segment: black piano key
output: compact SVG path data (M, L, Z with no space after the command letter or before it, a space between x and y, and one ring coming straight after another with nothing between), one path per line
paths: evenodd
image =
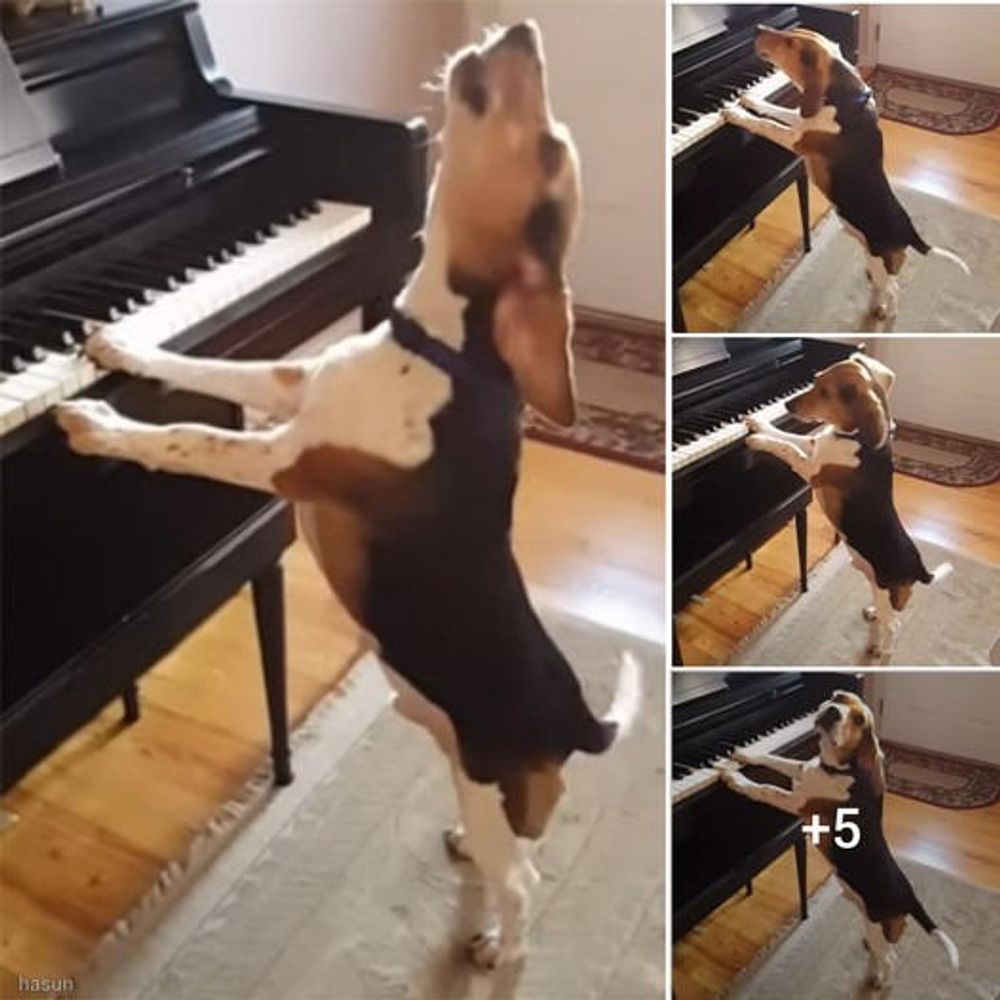
M72 352L78 347L80 342L74 332L67 324L43 320L26 316L16 315L1 318L0 325L5 329L10 329L15 337L29 340L51 351Z
M113 322L122 318L121 312L115 307L95 297L60 292L43 296L39 301L40 307L62 310L70 314L94 321L105 322Z
M159 273L164 276L169 277L180 283L189 283L195 280L199 270L191 265L190 261L178 259L178 255L168 255L159 253L150 248L139 252L134 259L137 267Z
M198 271L206 271L215 269L218 265L209 254L193 251L188 251L158 245L142 252L137 257L140 263L149 266L163 267L173 274L182 274L190 281L196 279Z
M177 290L186 279L152 267L144 267L138 263L121 261L110 263L99 272L99 277L107 276L129 282L134 281L142 287L156 291L168 292Z
M80 285L97 293L102 293L112 297L119 297L122 301L131 304L131 312L143 305L152 303L156 297L153 291L136 283L107 277L98 278L93 276L79 281Z
M14 374L28 370L32 364L44 360L45 352L36 345L18 340L6 334L0 334L0 368L9 374Z
M98 301L103 301L123 315L136 312L140 304L127 292L105 285L101 286L93 283L81 281L68 286L64 290L67 294L93 298Z
M103 323L89 316L70 310L45 306L39 306L37 310L40 317L46 317L57 323L62 323L77 331L78 337L83 340L102 327Z

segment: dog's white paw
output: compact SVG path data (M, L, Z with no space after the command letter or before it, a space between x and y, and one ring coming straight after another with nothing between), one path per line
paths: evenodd
M469 941L467 951L469 959L476 967L486 970L491 970L503 965L517 960L523 955L523 948L519 945L503 944L499 928L493 928L474 935Z
M752 96L745 93L740 95L738 101L742 107L758 114L762 114L766 103Z
M748 430L753 434L763 434L771 428L768 422L757 417L753 416L746 416L743 421Z
M119 334L109 333L105 328L91 335L86 341L85 351L89 358L101 367L110 370L119 370L135 375L145 375L152 352L139 351L126 337Z
M452 860L461 861L469 861L473 860L465 845L465 834L464 829L460 824L456 825L443 831L443 838L446 850Z
M734 125L740 125L753 120L754 116L745 111L735 101L725 105L721 110L721 117L726 123Z
M104 401L83 399L59 403L53 410L56 422L67 435L67 442L71 449L81 454L107 454L113 450L114 442L124 427L124 421L120 414Z
M877 613L875 605L870 605L862 609L862 615L865 621L871 623L877 621Z
M767 438L764 434L754 433L748 436L745 440L747 447L753 450L766 451L770 449L770 444Z

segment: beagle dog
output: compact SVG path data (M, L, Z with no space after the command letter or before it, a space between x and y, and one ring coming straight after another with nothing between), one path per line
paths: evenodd
M882 819L885 788L884 763L870 708L855 694L837 690L819 709L814 723L819 735L819 756L805 762L768 754L751 754L737 749L730 760L718 764L722 781L736 793L812 822L816 816L829 831L820 833L818 847L832 865L846 897L860 909L869 957L869 976L873 987L889 989L899 960L895 950L909 915L943 947L953 968L959 969L959 952L953 940L930 918L894 857L885 836ZM738 770L739 765L764 766L791 780L791 790L753 782ZM846 823L854 823L859 835L855 840ZM843 826L846 836L837 835Z
M626 732L642 701L638 663L623 653L612 707L598 719L585 702L579 681L533 610L510 544L512 506L517 480L523 400L564 425L574 420L570 297L563 266L578 212L578 163L569 131L551 116L539 29L530 21L494 33L450 57L444 76L445 117L439 161L430 194L422 260L381 327L336 343L316 359L249 363L193 358L135 345L99 332L90 338L86 351L101 365L264 410L278 421L268 428L240 432L195 425L154 426L132 420L98 400L63 403L55 415L74 451L138 462L149 469L204 476L294 500L303 533L330 585L375 645L395 692L396 710L427 728L451 762L461 820L445 839L454 854L475 861L496 914L470 944L471 959L484 968L517 958L523 949L530 891L538 877L518 838L540 838L563 789L561 768L572 752L602 753Z
M787 410L806 421L823 422L826 426L811 435L790 434L756 418L747 418L749 448L775 455L811 485L821 508L848 546L853 563L869 579L875 603L863 612L870 625L868 655L888 661L899 627L899 613L907 606L915 582L929 584L944 577L952 568L946 563L928 572L914 543L901 522L893 501L892 423L887 399L896 375L885 365L863 354L857 353L817 374L811 387L787 401Z
M950 259L969 275L968 265L953 252L927 244L916 231L913 222L891 189L883 167L883 141L872 91L842 54L838 45L816 32L799 28L783 31L759 25L755 45L757 54L783 71L802 94L799 109L789 109L746 96L722 110L723 119L803 156L810 178L833 205L847 231L861 242L867 255L866 271L871 285L870 312L881 321L896 316L898 301L898 278L909 247Z

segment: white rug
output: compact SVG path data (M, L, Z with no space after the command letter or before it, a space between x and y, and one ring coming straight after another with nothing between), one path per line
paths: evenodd
M931 917L953 938L959 948L961 970L952 970L941 947L911 920L898 947L900 960L895 987L876 992L865 981L867 954L863 948L860 917L855 905L842 897L838 882L832 878L811 898L809 919L791 926L786 937L773 945L725 994L727 1000L995 1000L1000 994L1000 955L995 944L1000 938L1000 894L968 883L904 858L900 861Z
M839 544L809 575L809 592L800 595L797 590L730 655L729 664L751 666L784 666L885 665L866 656L868 625L862 618L862 609L872 602L868 580L851 564L845 545ZM954 572L931 586L916 585L902 621L891 664L895 666L1000 666L994 648L1000 638L1000 568L959 555L920 539L916 543L929 570L950 561Z
M794 256L774 284L736 325L735 330L750 332L869 332L895 330L901 332L986 332L1000 327L1000 219L966 210L915 188L895 185L896 194L909 212L918 231L928 243L949 249L961 255L973 272L969 278L951 261L931 255L924 257L911 249L900 277L899 314L894 324L876 323L867 311L869 286L864 269L866 259L856 240L847 234L833 211L815 228L811 253Z
M644 665L644 709L633 733L610 753L597 758L574 754L565 771L569 790L536 857L543 878L537 892L527 961L490 975L473 971L460 952L480 888L472 866L447 859L440 833L453 820L453 795L446 763L424 733L386 708L388 694L375 663L364 660L350 680L354 691L325 711L313 740L295 751L296 783L277 794L158 927L144 938L128 937L105 950L101 967L79 993L95 1000L275 1000L472 997L565 998L656 998L664 996L664 650L660 647L566 617L545 616L556 638L581 675L592 704L599 712L609 701L619 650L627 645ZM350 742L357 718L374 716L375 720Z

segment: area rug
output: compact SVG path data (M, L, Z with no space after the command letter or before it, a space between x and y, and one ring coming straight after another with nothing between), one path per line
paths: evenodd
M903 424L898 424L893 443L893 456L895 471L943 485L956 486L977 486L988 485L1000 480L1000 445L971 439L956 435Z
M952 552L918 538L916 543L929 569L950 561L954 571L931 586L917 585L904 613L892 660L872 660L866 653L868 627L861 610L872 602L867 579L851 564L845 545L839 544L810 572L808 593L793 592L731 653L730 665L776 666L891 665L900 666L1000 666L989 658L1000 634L1000 568Z
M947 756L935 752L894 745L883 741L887 783L889 791L943 808L970 809L987 807L1000 800L1000 768Z
M874 92L880 115L888 119L946 134L969 134L987 131L995 127L1000 119L1000 93L968 85L907 73L879 65L867 82Z
M938 870L907 859L899 860L932 917L956 943L960 954L961 971L953 970L939 944L911 921L898 945L899 963L896 981L892 989L877 991L865 982L867 963L858 911L841 893L838 881L831 879L811 898L809 919L793 922L725 994L727 1000L910 1000L995 1000L1000 994L1000 952L995 945L1000 939L1000 893L961 881Z
M644 708L630 736L601 757L573 756L565 770L568 791L536 856L542 879L536 893L527 961L488 975L472 970L461 953L482 888L472 866L448 859L440 833L455 817L449 769L428 736L386 707L389 695L376 664L364 660L350 680L356 689L327 712L312 745L296 750L296 783L277 794L149 934L139 937L138 928L107 943L79 994L96 1000L188 998L230 1000L496 997L539 998L659 998L664 996L664 648L569 617L545 616L551 629L579 673L595 709L608 705L621 649L630 648L644 665ZM330 730L349 731L374 703L379 710L373 721L341 752L327 746Z
M526 412L526 432L528 436L552 444L655 471L664 471L665 464L665 337L614 328L585 320L575 329L573 347L577 379L578 405L577 421L571 428L559 428L530 411Z
M945 200L908 186L894 185L897 196L910 213L920 234L930 243L956 252L968 263L973 275L967 277L953 262L933 255L924 257L911 250L900 277L899 311L894 322L876 321L868 311L869 284L865 272L865 257L856 240L848 235L832 211L814 230L811 253L793 253L735 327L743 332L870 332L896 330L902 332L989 332L1000 320L1000 218L974 213Z

